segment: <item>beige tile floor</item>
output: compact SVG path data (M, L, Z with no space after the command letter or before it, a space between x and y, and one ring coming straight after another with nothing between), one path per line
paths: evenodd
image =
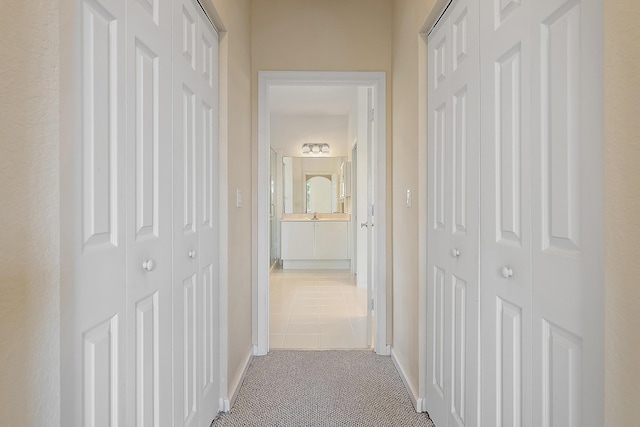
M275 349L281 348L292 349L328 349L367 348L366 324L367 320L366 299L366 289L357 289L354 277L348 271L336 270L277 270L271 274L270 283L270 348Z

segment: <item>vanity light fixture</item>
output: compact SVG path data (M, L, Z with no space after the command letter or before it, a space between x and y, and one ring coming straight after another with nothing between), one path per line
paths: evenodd
M321 143L305 143L302 147L302 153L305 154L310 154L308 153L317 154L321 153L323 154L327 154L330 152L330 148L329 144L325 143L319 144Z

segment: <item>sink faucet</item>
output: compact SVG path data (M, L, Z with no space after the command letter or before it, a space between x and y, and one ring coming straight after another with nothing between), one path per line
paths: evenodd
M314 220L314 221L319 219L317 216L317 212L314 212L314 214L312 218L310 219L313 220Z

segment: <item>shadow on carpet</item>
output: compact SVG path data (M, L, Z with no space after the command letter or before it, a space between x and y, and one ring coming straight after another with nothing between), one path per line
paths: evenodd
M352 350L300 351L279 350L253 359L233 407L229 413L219 413L211 426L289 426L293 427L308 426L373 426L377 427L390 426L422 426L435 427L426 413L416 413L400 377L389 357L379 356L371 351Z

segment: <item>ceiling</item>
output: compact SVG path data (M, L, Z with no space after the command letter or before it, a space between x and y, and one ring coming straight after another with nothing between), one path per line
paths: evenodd
M354 107L354 102L356 94L356 87L350 86L271 86L269 89L269 102L271 114L294 115L349 115Z

